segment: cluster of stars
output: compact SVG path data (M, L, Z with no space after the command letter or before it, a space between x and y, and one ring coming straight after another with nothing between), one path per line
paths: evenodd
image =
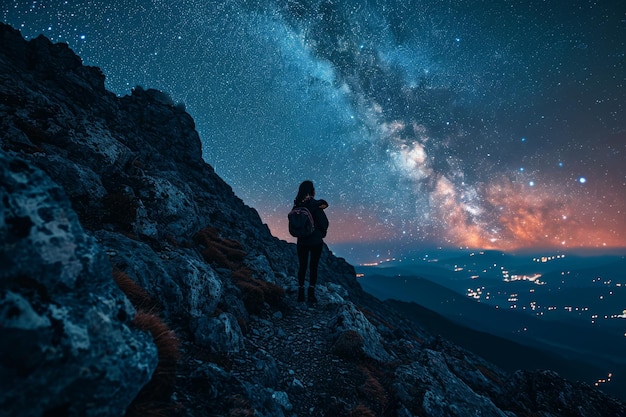
M240 0L205 3L198 0L142 3L141 7L118 0L51 3L31 0L9 2L0 9L0 18L31 40L41 33L56 42L67 42L88 64L103 68L109 89L122 96L136 85L161 89L184 104L194 118L203 143L203 156L246 202L256 208L275 234L286 239L286 215L300 180L311 179L331 206L328 242L338 248L368 242L402 242L406 245L448 245L508 249L533 246L626 246L626 171L623 160L626 149L626 119L624 5L595 5L579 0L571 7L523 1L480 4L464 1L444 5L437 1L379 2L363 4L346 1L317 2L268 0L253 4Z

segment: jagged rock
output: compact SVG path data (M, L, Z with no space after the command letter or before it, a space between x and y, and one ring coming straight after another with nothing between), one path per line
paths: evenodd
M296 378L295 377L291 383L291 387L299 391L304 391L305 389L304 385L302 383L299 379Z
M502 398L502 404L520 415L527 415L533 412L546 417L559 416L586 417L594 417L609 416L622 417L626 416L626 411L623 404L605 395L585 384L574 384L564 379L552 371L516 371L503 387L505 392Z
M503 395L503 386L508 377L504 372L491 365L482 359L438 336L424 346L441 353L449 369L475 392L494 398L498 398Z
M288 394L282 391L274 391L271 395L273 400L279 405L286 411L290 411L294 408L293 407L289 400Z
M332 282L328 282L319 286L325 294L324 301L329 304L341 305L345 300L349 298L349 294L347 290L342 286Z
M284 409L290 405L288 398L284 395L276 392L272 389L268 389L245 382L243 385L247 388L247 395L251 402L254 406L255 414L267 417L285 417Z
M278 282L275 272L272 268L270 263L266 256L262 254L248 256L245 260L245 264L249 267L256 272L257 277L262 279L273 284L277 284Z
M382 344L381 338L375 327L366 319L362 312L356 309L352 303L345 303L340 309L336 316L331 320L330 329L332 335L334 339L338 339L344 332L352 331L359 335L361 340L361 349L365 355L375 360L383 362L392 360L393 356L386 351Z
M195 342L200 346L208 348L211 352L229 354L236 353L244 348L244 339L239 325L235 317L229 313L222 313L216 317L202 317L197 322L197 326L194 332L195 338Z
M421 361L398 367L395 374L397 379L395 385L400 401L413 413L421 413L425 416L439 417L476 415L506 417L505 413L497 408L490 399L475 392L448 368L442 353L430 350L425 350Z
M257 351L252 357L253 363L258 375L260 375L260 379L257 381L263 386L273 388L277 386L279 377L279 373L275 359L265 351Z
M195 253L188 249L176 248L158 253L148 244L128 237L121 234L102 230L95 233L101 245L109 252L111 261L117 268L123 270L152 295L154 299L158 300L166 317L181 317L192 322L196 319L214 314L221 297L223 287L220 279L210 265L198 259Z
M197 410L197 415L207 415L207 412L219 411L220 407L226 409L238 407L245 408L245 402L243 399L247 394L247 387L230 373L214 363L202 363L195 360L190 363L185 365L191 367L187 371L186 378L181 380L179 388L182 395L197 396L207 400L211 407L209 410L204 403L196 402L191 404L185 415L190 416L196 415L195 411Z
M0 265L0 373L0 408L6 415L19 416L61 415L74 416L121 416L142 387L149 379L157 363L156 350L149 335L129 327L135 311L112 279L112 271L105 254L92 237L85 234L62 189L41 172L24 161L11 157L0 151Z

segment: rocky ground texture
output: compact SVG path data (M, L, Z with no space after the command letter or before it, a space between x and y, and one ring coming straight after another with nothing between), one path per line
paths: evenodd
M254 209L247 207L201 158L201 144L192 118L163 92L136 87L130 96L118 97L105 90L102 71L85 65L65 44L53 44L43 36L26 42L15 29L0 24L0 339L0 416L381 416L626 416L624 404L586 385L567 381L550 371L519 371L509 375L460 347L428 333L396 311L360 290L353 268L325 247L320 267L319 301L315 306L295 302L296 247L273 237Z

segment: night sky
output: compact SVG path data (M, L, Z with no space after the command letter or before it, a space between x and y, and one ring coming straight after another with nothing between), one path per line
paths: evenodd
M331 248L346 258L363 258L364 250L400 252L423 247L442 246L516 250L522 248L610 248L626 246L626 1L514 1L312 0L202 1L198 0L6 1L0 2L0 19L20 30L28 40L42 33L55 42L66 42L87 64L100 67L107 76L106 88L122 96L138 85L166 91L194 117L203 145L203 157L248 205L255 207L276 236L287 239L286 216L301 180L314 180L319 197L329 201L327 212L331 225L327 240Z

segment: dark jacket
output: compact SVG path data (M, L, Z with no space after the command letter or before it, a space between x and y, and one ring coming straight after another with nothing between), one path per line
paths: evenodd
M314 245L323 243L323 238L326 236L329 224L328 218L326 216L323 209L320 208L321 201L313 198L309 198L299 205L305 207L310 211L314 221L314 230L311 235L297 239L297 245Z

